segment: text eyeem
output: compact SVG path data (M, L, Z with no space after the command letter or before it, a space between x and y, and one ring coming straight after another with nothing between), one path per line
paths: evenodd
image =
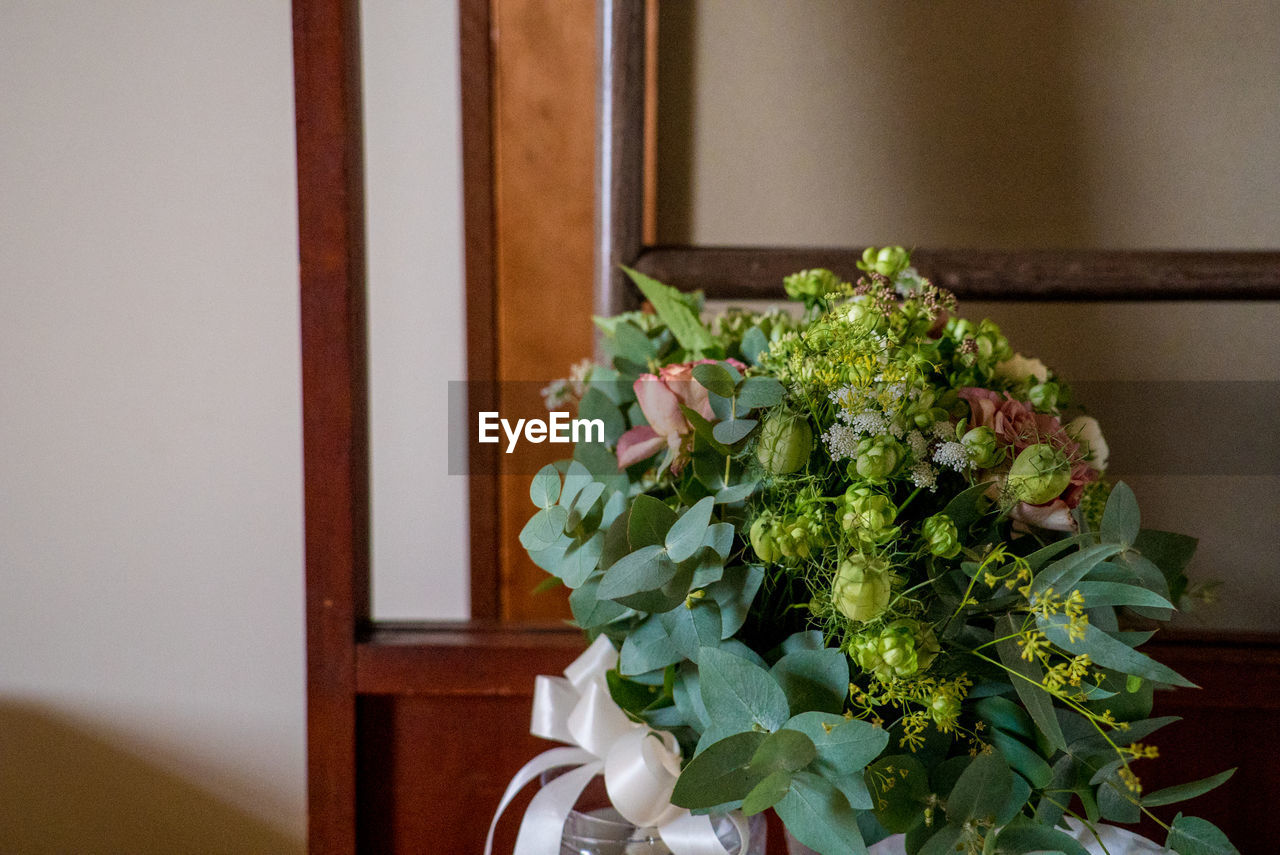
M513 425L510 420L501 418L497 411L480 411L478 415L478 443L499 443L501 438L498 432L499 427L507 439L506 453L511 453L521 438L536 444L544 442L559 443L604 442L604 422L600 419L573 419L568 412L551 412L549 420L535 419L516 419Z

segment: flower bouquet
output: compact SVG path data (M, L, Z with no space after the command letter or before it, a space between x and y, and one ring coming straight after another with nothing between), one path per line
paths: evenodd
M1134 492L1105 478L1108 450L1096 420L1075 413L1068 386L1041 362L1016 353L994 322L962 319L952 295L918 276L903 248L867 249L856 285L822 269L796 273L784 284L803 312L733 310L704 323L700 299L628 270L653 310L597 319L609 360L547 390L551 400L602 426L603 442L578 443L573 460L544 468L531 482L536 512L520 536L532 559L567 586L574 621L596 643L568 674L539 686L534 732L572 745L512 782L515 788L551 766L578 766L545 786L529 810L556 831L587 778L603 773L611 801L629 821L658 828L672 852L720 852L708 816L731 817L744 844L746 817L773 808L795 840L824 855L858 853L896 833L907 853L1085 853L1078 830L1096 845L1145 814L1168 831L1164 846L1180 855L1237 852L1221 831L1204 819L1156 810L1221 785L1232 773L1153 792L1143 790L1139 766L1157 754L1151 735L1173 719L1151 717L1153 689L1192 684L1138 649L1187 593L1184 569L1196 542L1184 535L1141 529Z

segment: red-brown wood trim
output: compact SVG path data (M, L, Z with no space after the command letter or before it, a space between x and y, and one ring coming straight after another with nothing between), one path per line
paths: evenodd
M1020 251L942 250L918 249L912 259L920 272L963 298L990 300L1211 300L1280 298L1280 252L1088 251ZM838 248L733 248L660 246L643 249L628 263L665 283L688 290L701 289L712 299L785 299L781 284L784 276L802 269L823 266L853 281L861 274L856 265L862 249Z
M365 317L365 261L362 169L358 5L354 0L294 0L293 17L299 206L306 589L308 783L310 852L320 855L355 852L355 630L369 618L368 464Z
M466 287L468 412L498 410L497 377L495 259L495 228L493 186L492 54L489 0L459 0L461 105ZM469 443L469 471L476 474L469 476L470 544L470 615L476 619L496 619L501 614L499 540L494 535L500 524L500 491L497 479L499 451L496 445Z
M514 627L494 622L473 621L466 624L380 624L357 648L357 689L361 695L389 695L506 696L526 698L532 695L535 674L557 674L587 647L581 631L560 625Z

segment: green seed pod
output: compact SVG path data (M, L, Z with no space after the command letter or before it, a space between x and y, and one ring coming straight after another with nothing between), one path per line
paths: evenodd
M881 557L870 557L855 553L841 562L833 586L833 600L838 610L851 620L862 622L873 620L881 615L888 606L891 586L888 561Z
M935 723L941 728L949 729L954 725L959 716L961 709L961 702L951 694L943 692L939 692L934 694L930 700L929 713Z
M984 426L973 428L962 435L960 442L968 452L975 466L979 468L991 468L999 464L1004 454L992 429Z
M1061 450L1044 443L1040 443L1026 447L1014 461L1009 471L1008 482L1011 492L1017 500L1033 504L1044 504L1059 496L1069 483L1071 467L1065 455Z
M871 532L878 532L892 525L896 519L897 509L890 498L886 495L880 494L867 487L853 486L846 491L843 501L845 512L842 518L842 524L846 530L861 529Z
M771 532L771 521L767 515L761 515L752 525L749 532L749 536L752 547L759 559L767 564L777 563L781 555Z
M939 513L925 519L922 528L922 533L930 552L934 555L943 558L954 558L961 551L961 545L957 528L953 520L945 514Z
M774 475L786 475L807 465L812 449L813 439L812 430L804 416L792 413L779 411L770 414L762 426L756 450L757 459L765 470Z
M858 443L855 467L857 475L872 483L882 483L888 479L897 468L903 457L902 448L891 436L882 436L874 438L865 438Z
M1052 411L1056 409L1060 393L1060 386L1054 382L1046 382L1033 385L1028 392L1028 399L1038 409L1044 411Z

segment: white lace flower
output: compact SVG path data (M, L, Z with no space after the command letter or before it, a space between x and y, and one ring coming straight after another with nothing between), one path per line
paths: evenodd
M949 467L956 471L962 471L971 465L970 457L966 448L960 442L951 441L941 444L935 451L932 460L940 465Z
M937 471L929 464L922 461L913 466L910 471L913 483L918 487L922 487L932 491L936 489L936 481Z

